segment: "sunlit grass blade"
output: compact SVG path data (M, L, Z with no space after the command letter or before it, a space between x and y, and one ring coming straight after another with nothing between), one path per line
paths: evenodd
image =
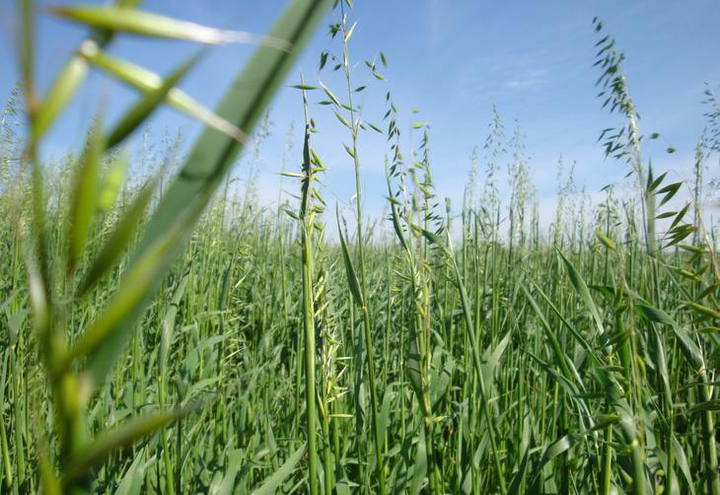
M358 278L351 258L350 257L344 232L344 227L340 223L339 210L337 213L338 233L341 245L342 254L349 287L357 305L362 305L363 303L362 295Z
M213 44L237 42L242 43L253 43L284 50L290 48L285 40L272 37L267 37L250 33L217 29L190 22L125 7L100 7L87 5L85 6L57 7L52 9L54 14L81 23L100 29L125 32L145 36L185 40Z
M277 493L280 488L285 481L292 473L298 463L301 459L305 452L307 446L303 445L290 455L282 466L263 482L261 486L251 492L254 495L269 495Z
M679 326L673 318L665 312L657 308L644 304L637 304L638 308L641 312L648 320L670 326L678 340L681 349L690 363L699 368L704 366L704 359L702 351L699 346L695 343L685 329Z
M521 286L522 290L532 307L540 321L545 334L554 353L556 361L565 378L571 383L574 383L580 390L584 389L582 380L579 375L572 361L563 350L562 346L556 335L539 306L538 303L525 286Z
M37 104L37 111L32 128L32 139L36 141L42 138L45 133L55 121L70 101L87 76L88 66L87 57L79 52L95 51L108 44L115 34L111 31L105 30L95 30L90 37L81 43L77 53L73 54L71 58L60 71L43 100ZM117 0L115 4L127 9L134 9L142 0Z
M129 157L125 152L116 157L102 179L98 196L98 209L102 212L108 212L114 206L122 187L129 162Z
M606 332L599 312L592 297L585 281L580 275L572 263L558 250L558 254L564 264L571 281L576 291L585 305L593 320L597 329L599 335L603 335Z
M169 91L179 83L182 79L200 60L205 52L201 51L191 57L164 79L161 86L155 90L149 92L131 108L121 118L112 131L110 131L106 139L106 145L108 149L113 148L126 138L146 120L158 107L165 99Z
M93 467L103 462L109 454L119 448L127 446L144 437L172 423L198 409L199 404L193 404L185 407L151 413L135 418L102 434L95 439L70 462L68 469L64 474L63 483L67 485L82 477Z
M52 341L50 333L51 329L51 311L50 302L48 299L48 292L47 281L43 278L40 267L34 256L28 254L26 263L28 271L28 286L31 306L33 310L34 325L35 331L39 338L44 339L48 344L52 345ZM44 348L45 354L45 359L51 359L51 354L49 346Z
M85 147L75 171L70 199L70 209L68 217L68 245L67 268L68 273L72 273L84 253L97 208L97 198L99 187L100 166L104 148L101 126L101 118L98 116L89 132Z
M70 101L85 78L88 71L88 64L86 59L78 55L74 55L68 63L63 68L59 74L42 102L39 106L32 129L32 138L37 141L44 135Z
M43 447L38 454L39 459L38 460L40 475L40 484L43 494L52 495L62 495L62 487L61 482L57 475L45 449Z
M127 61L110 55L104 52L95 51L93 55L88 56L93 63L111 75L131 86L144 92L158 91L162 86L163 80L160 76L151 71ZM240 129L202 105L179 88L175 87L169 90L166 97L167 104L180 111L200 121L208 126L218 130L239 141L243 141L248 138Z

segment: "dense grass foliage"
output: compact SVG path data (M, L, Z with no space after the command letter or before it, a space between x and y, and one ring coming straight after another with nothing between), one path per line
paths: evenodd
M605 372L618 376L631 420L640 430L643 470L653 484L664 482L669 453L673 451L675 484L705 494L706 441L714 439L704 426L717 401L699 381L702 369L686 356L680 334L702 349L708 363L717 358L712 316L700 323L685 300L697 300L709 308L715 307L713 291L698 299L714 273L709 269L696 280L678 269L693 264L684 251L667 255L658 270L659 299L652 307L664 309L674 323L652 321L656 312L644 309L653 296L653 263L635 240L609 253L602 243L588 238L561 247L575 271L549 246L518 246L514 253L486 239L478 214L465 212L471 222L455 252L474 327L469 329L454 269L444 256L433 251L410 264L408 255L395 245L368 245L366 267L379 396L379 422L390 489L423 489L431 465L444 491L497 492L502 475L509 492L598 492L608 467L611 484L626 487L633 472L627 461L630 444L621 434L618 413L611 409L600 376ZM98 487L137 486L149 491L199 492L227 485L246 491L280 468L306 441L303 351L303 276L297 226L283 214L225 211L219 202L206 216L140 323L114 377L91 404L90 427L93 432L162 405L184 403L212 393L207 405L161 433L112 455L98 474ZM324 246L315 292L317 424L322 469L330 468L338 489L359 484L376 490L369 399L364 368L362 326L337 247ZM3 476L6 489L29 490L36 482L36 453L49 419L48 404L30 322L15 201L3 202L3 327ZM123 264L87 296L68 320L73 333L93 319L119 284ZM306 484L305 456L295 458L287 491ZM472 340L480 351L480 373L474 372ZM99 245L108 229L99 227L94 237ZM631 355L626 369L619 353L627 350ZM231 228L222 226L223 215L233 217ZM570 275L591 288L579 290ZM50 236L60 249L59 231ZM424 330L423 345L412 344Z
M321 63L343 76L340 87L297 83L306 108L296 169L285 171L299 198L274 207L257 206L250 187L238 188L221 174L196 181L190 172L213 170L192 160L195 154L212 158L257 121L268 96L242 104L231 91L218 111L235 125L179 99L209 127L186 161L178 159L172 143L162 166L141 171L146 179L121 180L128 157L102 141L100 117L91 125L84 153L54 168L39 166L33 147L39 144L13 128L20 97L14 94L2 118L0 160L0 486L1 493L241 493L363 493L720 494L717 448L718 287L720 274L713 227L702 212L702 170L714 151L712 135L699 142L695 184L674 183L645 165L635 110L622 74L622 58L610 37L600 36L601 83L623 122L602 134L608 155L629 161L631 194L619 199L611 188L599 206L578 201L571 179L560 187L555 219L548 231L542 229L520 134L506 138L496 112L483 152L473 153L469 184L461 206L435 196L429 126L420 123L408 129L412 149L402 150L398 112L388 91L383 129L364 121L356 104L350 42L355 25L348 20L351 2L340 2L330 32L339 45L338 54L321 53ZM321 94L347 135L345 148L356 175L356 198L352 207L328 208L322 193L323 160L312 147L317 130L307 94ZM378 131L387 137L387 213L377 225L363 218L360 133ZM178 104L173 85L192 62L147 91L130 117L150 112L162 102ZM120 141L145 119L122 121L108 139ZM383 54L365 64L377 80L387 62ZM506 173L511 197L500 198L496 183ZM95 18L103 12L66 9L65 14ZM481 166L485 173L484 188L475 191ZM226 170L231 163L220 156L216 170Z

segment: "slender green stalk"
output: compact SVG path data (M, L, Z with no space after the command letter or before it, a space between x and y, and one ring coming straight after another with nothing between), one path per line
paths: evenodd
M303 278L303 313L304 339L306 424L308 444L308 477L310 488L310 493L314 495L318 494L318 479L317 460L318 456L316 426L317 422L315 378L315 342L316 338L314 320L313 259L312 237L313 229L313 216L310 212L310 201L313 177L310 156L310 137L309 124L306 124L303 153L303 179L301 208L300 212Z
M383 458L384 444L378 418L378 387L376 379L375 353L372 322L368 300L367 281L365 261L365 244L363 214L363 201L358 144L359 122L353 100L354 88L352 81L352 69L349 50L349 40L352 33L347 23L347 18L344 9L344 2L340 2L342 19L340 29L343 37L342 64L346 85L350 120L351 144L355 184L357 262L362 303L360 309L362 319L364 346L366 356L372 425L372 433L376 462L376 470L379 492L383 495L387 493L385 468Z

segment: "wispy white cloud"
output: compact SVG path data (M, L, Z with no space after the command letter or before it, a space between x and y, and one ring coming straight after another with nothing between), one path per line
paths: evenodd
M429 44L431 48L436 48L442 44L451 29L452 14L453 9L449 8L444 0L428 0L426 22Z
M532 53L518 54L507 52L499 52L487 53L476 57L459 69L456 81L458 93L464 97L468 97L475 101L480 98L496 102L501 98L514 96L520 93L532 92L542 90L552 86L556 67L565 61L544 55L541 50L537 50Z
M550 82L548 69L539 69L527 68L519 72L512 78L505 81L503 87L510 90L523 90L544 87Z

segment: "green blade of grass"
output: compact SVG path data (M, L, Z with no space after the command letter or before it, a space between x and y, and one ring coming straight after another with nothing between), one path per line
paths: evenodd
M130 62L110 55L104 52L96 51L91 55L87 55L94 64L121 81L144 92L150 92L158 90L162 87L163 79L153 72ZM166 96L166 102L174 108L200 121L204 124L228 135L239 141L243 141L248 138L241 130L202 105L179 88L175 87L169 90Z
M588 310L596 326L599 335L603 335L605 333L605 329L597 307L584 280L577 271L573 264L559 251L557 251L558 254L565 266L573 286Z
M63 479L64 484L69 484L85 475L91 468L102 462L112 452L121 447L133 444L137 440L146 436L172 423L194 411L198 408L198 403L193 405L175 409L150 413L130 420L126 423L104 433L96 439L71 461Z
M269 495L277 493L282 484L292 473L298 463L301 459L305 452L306 446L303 445L290 455L282 466L263 482L261 486L252 491L252 495Z
M359 281L354 266L350 257L344 232L343 226L340 225L340 217L338 211L337 216L339 238L341 243L342 254L349 287L355 301L361 307L363 303L362 294Z
M85 79L88 71L88 64L85 56L81 52L91 50L96 51L105 46L114 38L114 32L107 30L93 30L90 37L82 42L79 49L63 67L48 91L43 101L38 104L37 113L32 126L32 139L36 141L40 139L50 127L70 101L79 87ZM116 5L129 10L134 9L142 0L116 0Z
M288 48L287 42L278 38L261 36L250 33L217 29L190 22L125 7L71 6L73 7L57 7L52 9L53 14L99 29L114 31L121 31L143 36L177 39L212 44L217 44L235 42L260 44L266 46L284 50Z
M84 58L78 55L74 55L61 71L54 82L38 109L37 115L32 130L32 136L35 141L39 140L49 128L72 98L78 88L87 75L88 69L88 63Z
M113 148L126 138L144 122L146 121L165 99L170 90L178 84L182 79L199 61L203 55L203 51L195 54L182 64L167 77L163 81L160 87L153 91L146 93L148 94L128 110L115 126L106 139L106 145L108 149Z
M90 130L84 152L76 169L72 188L70 211L68 221L68 238L69 244L67 266L68 272L73 272L76 264L83 255L97 207L97 201L100 164L104 148L101 127L101 120L98 116Z

